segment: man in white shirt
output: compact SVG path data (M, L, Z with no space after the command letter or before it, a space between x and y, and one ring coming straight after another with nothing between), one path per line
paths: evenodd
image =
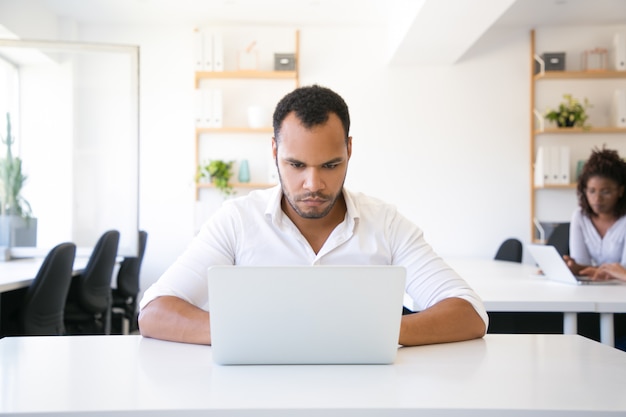
M420 312L402 316L399 343L403 345L416 345L457 341L483 337L489 321L480 297L427 244L420 229L402 215L392 206L362 194L350 192L343 187L351 154L350 120L347 106L341 97L327 88L313 86L298 88L284 97L277 106L273 116L274 132L272 147L281 185L269 190L254 191L247 196L227 201L203 226L188 248L166 272L145 293L140 305L139 323L142 336L189 343L211 344L206 271L210 265L316 265L330 264L401 265L407 269L406 291L419 308Z

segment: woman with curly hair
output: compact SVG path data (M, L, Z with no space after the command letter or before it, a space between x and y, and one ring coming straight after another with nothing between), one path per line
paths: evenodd
M621 276L610 272L616 270L615 266L608 268L602 265L617 264L621 265L626 279L626 223L626 163L615 150L595 148L584 166L578 181L577 188L579 207L573 214L570 227L570 256L564 257L570 268L575 274L592 276L596 279L604 279Z

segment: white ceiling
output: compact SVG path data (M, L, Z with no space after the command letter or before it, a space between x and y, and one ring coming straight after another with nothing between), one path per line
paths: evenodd
M298 26L303 25L382 25L397 33L396 49L391 52L390 61L397 64L416 63L452 63L457 61L480 39L507 27L527 28L550 25L591 25L626 24L626 0L87 0L40 0L42 5L60 16L72 18L78 22L140 24L249 24Z

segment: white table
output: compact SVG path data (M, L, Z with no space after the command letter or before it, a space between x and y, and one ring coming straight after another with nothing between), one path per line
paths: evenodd
M613 313L626 313L626 285L570 285L551 281L537 274L538 268L531 265L504 261L469 259L456 259L447 261L475 290L481 297L488 311L497 312L564 312L564 334L577 334L577 313L588 312L600 313L600 334L602 342L614 346Z
M25 258L23 259L16 259L8 261L0 262L0 293L26 287L33 281L43 262L44 258ZM79 271L85 267L89 259L88 257L76 257L74 264L74 272Z
M131 415L308 417L313 416L452 416L605 416L626 415L626 353L577 335L488 335L482 340L399 349L396 363L389 365L221 366L212 364L211 347L160 341L134 336L81 336L0 338L0 414L26 416L59 414L123 416Z

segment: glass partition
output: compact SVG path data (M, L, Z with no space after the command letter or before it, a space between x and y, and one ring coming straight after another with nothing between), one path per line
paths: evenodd
M20 194L32 207L31 224L36 226L36 242L11 241L7 246L12 256L28 256L45 253L59 242L70 241L76 243L80 253L88 254L102 233L113 228L120 231L119 256L136 255L138 222L139 90L139 48L134 46L0 39L0 134L4 140L0 147L0 161L6 158L6 112L11 114L12 138L11 153L22 160L22 173L27 177Z

